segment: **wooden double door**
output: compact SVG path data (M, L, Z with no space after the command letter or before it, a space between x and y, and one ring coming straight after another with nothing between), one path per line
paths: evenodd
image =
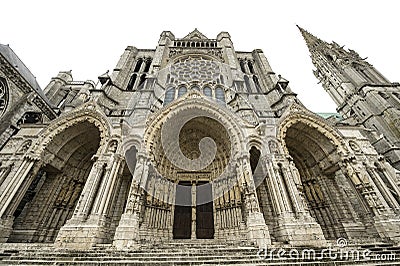
M192 238L201 239L210 239L214 238L214 219L213 212L212 189L211 184L206 182L197 182L195 190L190 182L180 182L177 188L176 193L174 217L173 234L173 239L188 239ZM193 193L195 193L196 205L192 204L194 197ZM195 230L195 234L193 234L193 230Z

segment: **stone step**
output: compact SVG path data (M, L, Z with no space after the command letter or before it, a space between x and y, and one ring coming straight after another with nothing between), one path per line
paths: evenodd
M215 243L204 246L197 242L185 243L191 245L187 245L180 243L171 242L166 244L141 244L140 249L123 251L116 250L109 244L96 245L95 248L85 251L58 249L48 245L4 245L0 244L0 265L142 265L229 265L379 265L396 265L400 266L400 246L396 246L379 243L370 245L365 245L371 252L371 256L377 257L382 255L395 254L397 261L361 261L353 262L349 260L340 260L340 251L337 250L330 254L324 253L326 256L318 260L313 260L310 258L301 258L295 259L291 257L289 253L291 247L287 246L282 249L287 252L282 256L278 256L277 251L278 247L272 258L269 255L264 258L257 255L259 249L252 246L225 245ZM357 245L347 246L347 250L356 250L362 252L364 249ZM321 257L322 248L314 250L317 258ZM296 247L296 251L301 252L310 247ZM330 259L330 255L338 255L338 260L334 261ZM273 247L268 247L270 251Z
M400 262L386 262L377 264L374 262L352 262L346 261L324 262L319 261L313 262L278 261L274 262L264 262L254 261L238 260L233 262L231 261L217 260L205 262L201 261L175 261L161 262L156 260L152 261L126 260L117 260L104 262L95 260L93 261L80 262L74 261L44 261L38 260L34 261L28 260L22 260L20 261L6 261L0 262L0 265L31 265L29 266L38 265L111 265L116 265L120 266L123 265L139 266L148 265L160 266L189 265L235 265L239 266L262 265L305 265L309 266L330 265L334 266L339 265L363 265L367 266L374 265L389 265L396 266L400 265Z
M31 259L41 259L56 260L61 258L64 259L85 260L97 259L102 260L111 260L121 258L121 257L129 259L133 259L152 260L156 258L163 261L165 260L184 259L188 259L193 260L191 259L202 260L211 260L216 258L219 259L227 258L229 260L244 258L251 259L258 259L259 257L256 253L251 255L240 255L240 254L233 256L210 254L205 254L201 256L196 255L194 256L188 256L184 254L180 255L181 254L171 255L166 254L160 255L155 256L150 254L146 255L128 256L113 256L107 255L97 256L93 254L89 254L88 256L72 256L52 254L45 255L30 255L28 256L24 254L13 256L9 258L10 260Z
M19 254L14 255L14 257L55 257L53 256L62 257L101 257L105 256L112 257L148 257L167 256L172 257L176 256L199 257L205 257L211 254L214 256L253 256L259 253L259 249L254 249L252 250L225 250L224 252L220 251L212 250L195 250L190 252L186 252L181 250L174 252L163 250L157 252L152 250L147 250L129 251L125 252L121 251L106 251L92 252L94 251L83 252L69 251L71 252L63 251L53 252L35 251L20 251ZM396 254L400 255L400 251L398 250L386 251L388 250L377 250L370 253L377 254ZM316 250L315 253L316 256L321 256L322 251L327 256L326 252L320 250ZM341 252L339 250L333 251L332 250L332 254L338 254ZM285 255L289 256L290 249L285 250ZM266 253L264 252L260 252L262 256ZM359 254L363 252L363 250L359 250ZM299 254L303 250L298 250ZM269 251L267 250L267 254L270 254ZM277 254L276 250L273 254Z
M202 255L211 253L216 254L225 254L229 255L242 254L256 254L260 251L258 249L248 250L237 250L231 249L233 250L192 250L188 251L182 250L148 250L122 251L99 251L95 252L91 251L86 252L66 251L21 251L19 252L20 254L29 255L29 254L38 256L44 254L42 255L51 254L56 254L60 256L64 255L73 256L86 256L91 254L96 256L107 255L122 256L120 255L133 256L138 256L147 254L153 256L159 254L168 254L175 255L173 254L186 255Z
M34 254L21 254L15 255L7 259L8 262L17 261L32 261L30 262L43 261L53 262L60 261L70 261L86 263L86 262L95 261L104 263L117 260L132 261L139 260L137 261L150 262L156 260L160 262L171 261L184 261L188 262L193 261L201 261L206 262L218 260L221 261L250 261L254 262L269 261L269 262L276 261L296 261L296 259L290 259L289 255L285 256L263 259L256 255L229 256L225 255L216 255L212 253L204 256L187 256L178 254L166 256L161 255L155 256L150 254L146 256L141 255L132 257L130 256L110 256L105 255L95 256L95 254L87 254L87 256L77 256L65 254L61 255L53 254L47 254L47 256L34 256ZM327 262L332 261L328 255L319 261ZM297 261L305 261L312 262L312 259L303 258L305 259L297 259ZM336 253L337 254L339 259L339 253Z

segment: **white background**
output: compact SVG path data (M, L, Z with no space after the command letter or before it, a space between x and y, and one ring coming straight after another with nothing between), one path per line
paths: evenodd
M400 80L398 71L400 64L398 48L400 47L399 28L400 24L399 5L396 0L364 1L336 0L332 1L256 1L252 0L240 1L212 1L208 0L186 1L169 0L159 1L103 1L74 0L64 1L24 1L14 0L1 2L0 27L0 43L9 44L36 77L42 88L61 70L72 70L74 80L95 80L107 70L112 70L126 47L130 45L145 49L155 49L160 33L165 30L172 31L177 38L182 38L196 27L209 38L215 38L220 31L229 31L236 51L251 51L257 48L263 49L274 71L289 80L291 88L298 94L299 98L307 107L316 112L335 112L335 105L312 74L313 66L306 46L295 24L299 25L318 37L329 42L333 40L339 44L355 50L392 82Z

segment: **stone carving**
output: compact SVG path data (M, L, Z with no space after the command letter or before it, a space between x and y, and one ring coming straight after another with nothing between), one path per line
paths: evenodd
M115 153L117 150L118 146L118 142L117 140L114 140L110 141L108 148L108 152L113 153Z
M351 140L350 139L349 144L350 148L355 152L360 152L361 150L359 146L355 141Z
M26 153L30 147L32 143L32 140L28 140L24 142L20 147L18 151L20 153Z
M277 143L273 140L271 140L268 142L269 152L272 154L278 154L279 152Z

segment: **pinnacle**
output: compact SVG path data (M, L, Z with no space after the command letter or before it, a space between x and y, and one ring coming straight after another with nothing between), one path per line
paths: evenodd
M298 25L296 25L297 27L300 31L310 51L315 48L315 46L321 43L322 41L321 40L310 33L309 32Z

